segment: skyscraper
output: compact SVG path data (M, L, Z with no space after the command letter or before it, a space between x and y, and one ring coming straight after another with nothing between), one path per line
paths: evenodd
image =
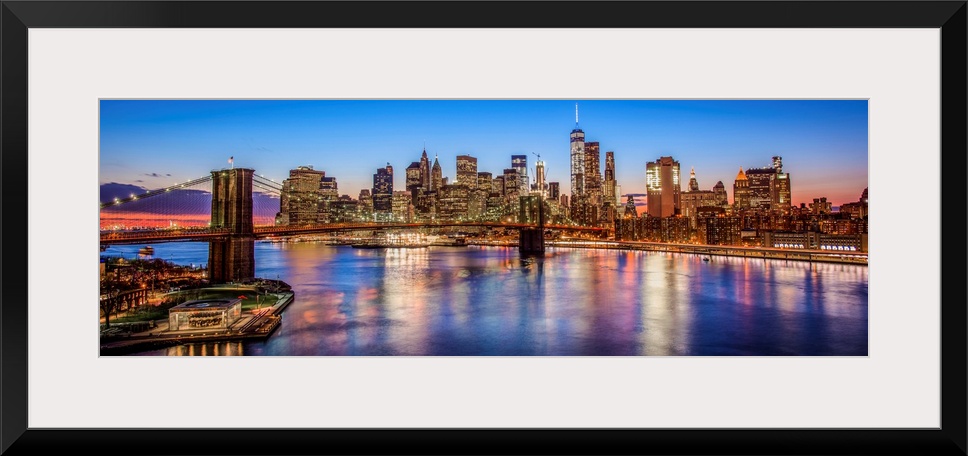
M420 159L420 167L421 183L423 191L427 191L431 190L431 174L430 166L425 147Z
M373 205L372 195L369 189L361 189L359 195L359 205L358 203L359 217L363 220L368 221L372 219Z
M465 181L473 179L474 183L472 187L468 187L467 218L474 220L480 219L485 215L487 199L491 189L490 178L491 174L487 173L475 172L473 176L469 175L458 177L458 184L465 185ZM474 169L477 170L476 157L474 160ZM458 174L460 174L460 164L458 164Z
M785 214L790 212L792 205L792 185L789 173L782 173L782 157L775 155L772 159L774 169L776 173L775 201L775 205L774 209L778 210Z
M605 169L603 178L600 179L600 197L601 201L598 205L600 208L599 221L612 224L617 217L617 201L614 195L616 186L615 175L614 152L607 150L605 158Z
M539 159L536 163L535 180L535 186L534 190L538 193L542 200L544 199L546 194L545 173L545 167L544 162Z
M440 192L439 211L438 218L446 220L463 220L467 218L468 214L468 202L469 190L466 186L460 185L442 185Z
M511 166L516 170L518 179L519 189L519 195L527 195L530 191L530 184L527 165L527 155L511 155Z
M327 223L331 222L332 210L332 206L339 198L338 184L335 177L329 176L327 177L323 177L320 181L320 191L321 201L319 205L320 223Z
M505 178L503 174L494 177L491 182L491 192L489 195L487 203L487 208L488 216L498 220L505 212L507 206L506 202L505 187Z
M734 200L734 205L737 210L746 210L750 208L750 201L749 182L747 177L741 166L734 182L733 196Z
M421 167L419 162L412 162L407 168L405 172L406 176L405 187L407 191L411 193L411 202L415 207L417 204L419 195L423 191L421 177Z
M387 217L391 214L392 208L392 202L393 186L392 173L387 168L378 168L377 173L373 175L373 187L372 194L374 211L379 215L383 215Z
M716 185L713 187L713 191L716 195L717 206L724 208L728 207L728 196L724 185L722 181L718 181Z
M600 156L600 148L598 142L585 142L585 171L584 175L585 181L585 190L587 197L587 202L591 209L597 209L603 202L602 182ZM589 222L595 221L597 217L591 216Z
M505 197L505 179L503 174L493 178L491 185L492 185L491 192L499 194L502 198Z
M750 208L762 212L778 211L782 213L789 213L792 204L791 197L791 182L789 173L782 173L782 157L773 155L770 167L760 168L751 168L746 170L746 176L749 182Z
M437 156L436 156L431 170L430 185L430 190L433 191L439 192L442 186L442 173Z
M492 191L491 186L492 178L492 174L489 172L477 172L477 178L478 182L477 185L477 189L486 193L490 193Z
M676 215L680 208L680 194L681 190L680 177L680 164L670 156L664 156L653 162L647 163L646 175L647 193L647 207L649 215L655 217L668 217Z
M776 174L773 167L766 168L748 168L745 173L749 184L750 208L757 211L769 212L773 205Z
M321 182L326 177L324 171L314 170L312 166L300 166L289 171L289 178L283 181L282 190L280 198L280 223L293 225L300 224L312 224L325 222L321 217L321 207L323 203L323 196L321 190Z
M606 203L616 203L616 191L615 170L614 152L609 150L606 154L604 177L603 197Z
M776 173L775 190L775 209L785 214L789 213L792 207L791 194L791 186L792 184L788 173Z
M625 219L637 217L637 211L633 195L629 194L625 206L625 210L623 216Z
M570 138L570 162L571 184L571 196L570 200L571 212L571 218L580 223L584 223L585 187L585 133L579 128L578 117L578 106L576 103L576 119L575 128L571 131Z
M392 216L394 221L411 222L413 218L413 214L412 193L405 191L394 191L392 195Z
M516 214L519 202L517 197L521 196L520 189L520 177L517 173L517 169L512 167L513 168L504 169L503 173L504 193L505 201L511 214Z
M548 193L547 198L549 199L558 200L560 196L560 182L548 182Z
M477 158L467 155L458 155L456 159L457 172L456 173L456 185L466 186L471 191L476 190L478 183Z
M698 191L699 191L699 186L696 177L695 173L694 168L691 168L690 174L689 187L689 191L693 192Z
M680 194L680 212L682 216L689 219L691 228L695 229L698 228L698 220L699 212L706 208L718 206L720 196L713 190L704 191L699 189L699 185L693 168L690 173L689 190Z

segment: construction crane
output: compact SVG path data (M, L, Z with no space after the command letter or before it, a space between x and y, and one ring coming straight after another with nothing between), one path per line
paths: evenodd
M540 160L541 154L534 152L531 153L536 156L538 160L536 164L541 164L543 171L542 176L547 176L547 170L543 162ZM532 168L532 175L534 180L534 184L537 185L538 176L535 168ZM539 191L544 192L544 188L538 188ZM542 183L542 187L547 184Z
M536 175L535 168L532 168L532 178L534 179L534 183L536 183L537 176ZM538 161L540 162L540 154L533 152L532 153L532 154L537 156Z

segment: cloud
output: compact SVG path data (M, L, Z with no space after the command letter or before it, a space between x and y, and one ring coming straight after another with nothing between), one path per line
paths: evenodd
M254 200L261 198L269 200L279 200L280 196L272 193L268 193L253 189L253 196Z
M144 182L143 180L139 179L138 179L133 182L140 183Z
M144 174L145 176L152 177L162 177L160 174L156 173L152 172L154 173L148 173Z

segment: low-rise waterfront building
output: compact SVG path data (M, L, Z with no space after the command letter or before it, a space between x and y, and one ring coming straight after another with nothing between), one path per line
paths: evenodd
M241 317L241 299L235 299L217 299L189 301L178 305L169 309L169 330L173 331L182 330L211 329L226 329Z
M851 235L829 234L818 232L763 232L763 245L767 247L798 249L806 249L840 251L852 251L867 252L867 234L855 234Z

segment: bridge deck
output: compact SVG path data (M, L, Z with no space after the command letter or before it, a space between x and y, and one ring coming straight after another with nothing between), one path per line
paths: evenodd
M273 226L254 227L252 235L257 239L281 236L303 235L351 231L374 230L421 229L452 228L457 227L480 228L484 227L491 228L524 229L538 227L534 224L487 222L455 222L453 223L423 224L417 223L348 223L319 225ZM100 236L100 244L126 244L181 241L206 241L228 237L231 233L226 229L197 228L199 229L167 229L132 231L112 231L102 232ZM584 227L568 225L545 225L546 230L597 233L605 233L606 229L598 227Z

